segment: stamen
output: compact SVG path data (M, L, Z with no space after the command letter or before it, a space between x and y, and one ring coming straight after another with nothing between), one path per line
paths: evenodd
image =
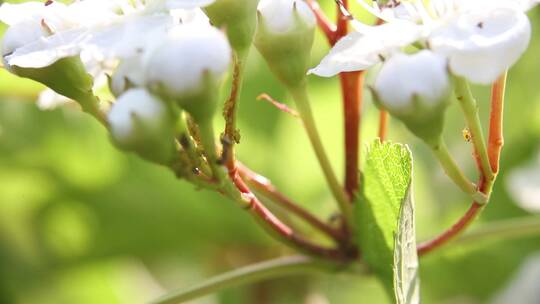
M46 19L41 19L41 24L42 28L46 31L48 35L53 35L55 33L53 29L49 26L45 20Z
M43 4L46 6L52 5L54 2L53 0L48 0Z

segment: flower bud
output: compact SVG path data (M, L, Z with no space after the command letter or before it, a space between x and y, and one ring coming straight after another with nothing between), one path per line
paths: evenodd
M304 1L292 0L262 0L258 7L258 12L259 26L255 38L255 45L266 60L274 74L287 86L292 87L296 87L304 81L308 65L310 53L313 43L316 20L314 15L307 5Z
M145 159L155 162L165 164L172 159L174 152L174 136L175 116L173 110L168 107L166 103L154 96L144 89L129 89L117 99L108 115L108 120L113 142L121 149L135 152Z
M165 100L175 102L189 113L198 121L211 118L216 110L218 89L224 76L228 69L231 58L231 50L227 40L223 33L212 27L195 24L178 26L171 30L161 44L149 56L146 66L146 83L153 92Z
M444 113L450 99L451 89L451 84L447 69L447 63L444 58L430 51L424 50L412 55L398 53L385 62L376 79L373 91L376 102L391 114L403 121L414 134L429 143L437 141L442 133L444 121Z
M41 39L49 34L44 26L31 20L17 23L9 27L6 32L3 39L2 54L2 58L5 68L10 72L20 77L28 78L43 84L59 94L80 102L83 109L87 107L85 103L92 94L93 83L93 79L87 72L78 55L72 56L67 56L57 60L46 66L37 68L35 67L24 67L10 64L10 55L18 49L34 41Z
M112 94L116 97L118 97L128 90L135 87L139 87L144 85L144 67L141 62L143 58L136 57L125 59L120 62L110 79L109 87Z
M257 7L259 0L217 0L216 2L204 9L211 20L212 24L220 28L225 28L229 41L233 49L238 52L242 52L248 49L251 45L257 24L256 16Z

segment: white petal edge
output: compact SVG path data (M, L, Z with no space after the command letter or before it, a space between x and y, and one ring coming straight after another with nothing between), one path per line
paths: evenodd
M491 84L505 71L513 65L527 48L531 37L531 26L527 16L522 11L510 8L499 7L491 10L473 10L459 15L453 20L433 33L429 40L430 47L436 52L448 57L450 70L456 75L465 77L472 82L480 84Z
M166 4L168 8L173 9L189 9L203 7L210 5L216 1L214 0L167 0Z
M307 74L315 74L322 77L330 77L343 72L347 72L365 70L382 61L380 57L385 57L401 48L410 44L418 40L422 37L422 28L414 23L403 21L396 21L394 22L385 24L378 26L362 28L363 32L353 32L341 39L336 44L318 66L310 70Z

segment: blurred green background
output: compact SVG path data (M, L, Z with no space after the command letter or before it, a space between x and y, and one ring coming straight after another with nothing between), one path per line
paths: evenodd
M205 278L236 267L290 253L267 235L237 206L215 194L197 190L164 169L146 163L134 156L117 151L110 143L104 129L89 117L70 107L47 111L39 110L34 102L42 87L30 81L20 79L0 70L0 303L145 303L171 289L188 286ZM242 141L238 152L242 161L271 179L283 191L322 217L331 217L335 207L300 123L295 119L254 98L264 92L290 105L290 98L269 71L257 52L253 51L250 58L240 112ZM526 258L540 251L540 237L508 241L479 242L473 246L446 248L421 259L421 272L423 303L490 303L515 274ZM480 223L528 215L512 201L506 190L505 179L507 174L535 157L540 146L540 10L534 10L530 15L533 26L533 41L528 51L510 72L505 123L506 145L502 158L502 171L490 205L480 218ZM300 303L313 304L336 303L388 303L387 299L375 278L320 274L315 276L298 276L233 289L203 298L192 303ZM447 179L424 146L407 132L400 123L392 120L390 131L391 140L410 144L415 158L415 185L418 239L426 239L447 227L465 211L470 202ZM317 120L328 151L337 170L342 176L342 113L337 79L310 78L310 91ZM462 138L464 122L455 103L450 107L446 135L452 151L472 178L475 174L469 147ZM362 137L365 143L375 138L379 113L365 96ZM313 53L313 66L328 51L325 41L319 33ZM489 90L485 87L477 89L482 115L487 118ZM322 3L332 13L333 0Z

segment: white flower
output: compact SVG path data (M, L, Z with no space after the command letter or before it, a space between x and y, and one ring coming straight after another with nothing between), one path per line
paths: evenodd
M527 48L530 40L531 32L529 20L525 14L512 8L500 8L488 10L480 8L462 13L445 26L440 27L434 31L429 39L430 46L434 51L447 56L451 71L456 75L465 77L474 83L491 84L495 79L516 62Z
M128 145L137 139L141 135L140 124L143 124L145 128L153 129L154 133L159 133L164 118L168 116L168 110L165 104L156 97L152 95L146 90L138 88L129 90L120 96L114 104L108 115L108 119L113 139L118 143Z
M9 47L3 51L4 59L7 64L30 68L41 68L49 65L62 58L68 57L86 52L92 55L85 55L100 60L123 58L133 56L140 48L148 45L151 40L171 27L178 21L179 14L193 19L192 14L182 13L171 9L186 8L194 9L201 5L207 5L214 1L206 0L191 0L187 1L175 0L149 0L144 3L140 1L116 0L83 0L67 5L57 3L47 4L40 2L29 2L21 4L3 4L0 8L0 20L10 25L7 37L11 40L5 41ZM32 30L23 28L22 24ZM41 36L37 35L41 30Z
M315 16L308 6L304 1L294 0L261 0L258 6L258 10L265 22L265 25L268 30L273 33L282 33L290 31L297 27L298 18L306 25L312 28L314 28L316 24Z
M421 37L422 31L421 27L411 22L399 21L398 21L371 28L369 31L361 32L353 32L338 41L328 56L326 56L318 66L308 72L325 77L330 77L342 72L358 71L367 69L378 63L383 59L398 51L403 45L407 45L416 41ZM399 32L399 35L387 34Z
M437 0L425 1L419 0L401 1L397 7L380 9L376 4L368 5L362 0L357 1L373 14L388 23L380 26L368 26L355 21L356 31L339 41L319 65L309 72L326 77L347 71L365 70L404 48L416 42L446 57L449 61L449 67L453 74L463 76L474 83L485 84L491 83L518 60L527 47L530 39L530 23L524 12L537 4L539 0Z
M385 62L376 79L374 87L378 100L389 112L398 116L403 116L408 115L413 116L419 113L419 106L423 111L439 108L441 104L446 103L448 97L450 92L450 82L444 57L427 50L424 50L412 55L398 53Z
M195 93L204 88L205 75L217 80L221 79L228 69L230 63L232 51L224 34L220 31L210 26L201 26L197 24L179 25L168 33L166 39L148 54L148 59L146 63L146 83L152 87L157 85L171 95L176 97L180 97Z

